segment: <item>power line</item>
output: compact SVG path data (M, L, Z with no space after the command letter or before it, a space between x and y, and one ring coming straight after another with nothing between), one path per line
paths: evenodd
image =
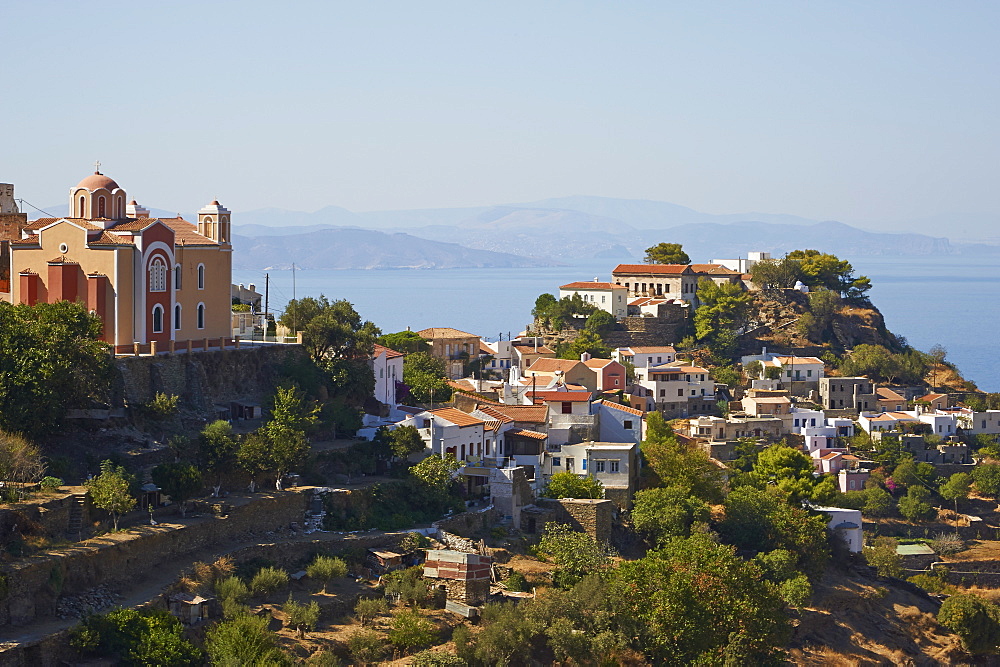
M26 204L34 209L39 212L51 217L60 217L48 212L41 209L35 206L26 200L21 198L16 199L22 204Z

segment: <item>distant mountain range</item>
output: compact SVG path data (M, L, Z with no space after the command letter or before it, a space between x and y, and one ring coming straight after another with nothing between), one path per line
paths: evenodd
M1000 252L1000 246L977 244L953 244L946 238L911 232L895 233L871 232L836 221L817 221L790 215L756 213L715 215L664 202L577 196L498 206L365 212L357 213L332 205L311 213L271 208L234 214L234 267L243 269L288 268L294 262L298 267L327 269L521 267L570 264L594 258L626 261L642 259L645 248L661 241L680 242L695 262L744 256L750 251L766 251L777 257L796 248L815 248L845 257L879 255L915 255ZM64 214L66 206L47 209L54 214ZM153 210L153 215L176 215L165 211ZM934 219L934 228L945 228L940 220Z

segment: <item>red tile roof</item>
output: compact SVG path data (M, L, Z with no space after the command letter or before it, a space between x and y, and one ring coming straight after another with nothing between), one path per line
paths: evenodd
M373 356L377 357L385 353L387 359L402 357L404 356L403 353L398 352L387 347L377 344L374 345Z
M623 405L609 400L600 400L595 402L596 404L615 409L638 416L643 416L645 413L641 410L639 410L630 406Z
M550 373L561 371L565 373L574 370L582 362L575 360L560 359L550 358L539 358L527 369L529 372Z
M741 276L740 272L729 269L721 265L715 264L690 264L691 270L697 273L733 276Z
M619 350L631 350L634 354L651 353L658 353L675 354L677 350L672 346L633 346L629 347L619 348Z
M602 369L610 364L614 363L618 363L613 360L609 359L591 359L583 362L588 368L595 369Z
M687 265L673 264L620 264L612 271L612 275L623 274L662 275L672 275L691 274L691 268Z
M480 338L477 335L452 328L444 327L427 328L417 332L420 337L427 339L442 339L465 338Z
M526 423L546 423L548 416L548 405L483 405L481 404L476 406L480 411L494 418Z
M547 439L547 434L525 429L511 429L506 432L508 436L513 435L539 440L543 440Z
M549 402L589 402L592 398L591 392L563 391L530 391L526 393L531 398Z
M599 282L593 281L575 282L560 286L559 290L606 290L619 289L624 290L625 286L607 282Z
M467 426L484 425L485 421L455 408L440 408L430 411L431 413L454 424L461 426Z

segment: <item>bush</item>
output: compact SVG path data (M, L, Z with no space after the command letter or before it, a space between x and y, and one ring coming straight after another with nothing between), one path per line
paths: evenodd
M435 628L433 624L414 610L406 610L396 615L393 619L389 637L390 642L405 653L416 647L425 646L432 644L436 636Z
M957 532L950 533L938 532L930 542L929 545L938 555L949 555L957 553L965 549L965 544Z
M930 593L939 594L949 592L954 589L944 579L933 574L918 574L907 579L907 581L921 587Z
M779 591L782 598L790 607L805 607L812 595L812 590L811 585L808 579L805 575L799 575L782 582L779 587Z
M386 646L384 641L380 634L370 629L359 629L352 633L347 640L347 644L351 654L355 661L363 665L380 661L385 654Z
M375 618L375 617L388 611L388 604L384 598L360 598L356 604L354 610L356 615L363 626Z
M972 654L996 653L1000 640L1000 609L994 604L978 596L971 594L960 594L948 598L942 605L936 617L939 623L959 635L964 648Z
M306 568L307 575L311 578L323 582L322 590L325 594L329 581L334 578L344 577L347 573L347 564L340 558L317 555L311 563Z
M877 537L872 546L864 547L863 552L868 564L876 568L880 576L898 577L902 575L902 569L901 558L896 551L898 544L897 540L890 537Z
M277 647L275 634L268 629L268 619L245 614L231 620L220 623L206 633L205 647L213 665L289 665L291 660Z
M117 609L107 614L89 616L71 635L70 644L84 655L100 655L117 658L125 665L164 665L193 666L203 664L202 651L182 637L183 627L177 619L162 610L151 610Z
M243 580L236 576L232 576L225 579L221 579L216 582L215 587L216 594L220 600L224 600L229 599L238 602L244 602L249 596L250 592Z
M523 574L513 570L510 575L503 582L509 591L520 592L528 591L528 584Z
M320 607L316 601L312 601L307 604L296 603L290 593L287 600L281 609L288 615L288 626L297 630L300 637L304 637L305 631L312 631L315 627L318 621L320 613Z
M323 650L319 650L306 659L305 664L310 667L339 667L343 664L340 658L334 654Z
M439 651L428 649L415 654L411 663L411 667L462 667L468 663L456 655Z
M251 581L250 590L255 594L267 594L275 591L287 585L289 580L287 572L279 568L271 567L263 567L256 573Z
M410 604L418 604L424 601L428 596L428 586L422 575L422 569L419 565L408 569L392 572L383 577L385 584L385 593L395 595L399 595L402 600Z
M40 482L40 488L45 493L55 493L64 483L61 478L50 476L45 476Z

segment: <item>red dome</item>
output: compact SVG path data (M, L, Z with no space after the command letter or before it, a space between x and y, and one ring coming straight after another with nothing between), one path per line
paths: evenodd
M112 179L97 172L83 179L76 187L79 188L85 188L93 191L100 188L106 189L110 191L119 188L119 185Z

